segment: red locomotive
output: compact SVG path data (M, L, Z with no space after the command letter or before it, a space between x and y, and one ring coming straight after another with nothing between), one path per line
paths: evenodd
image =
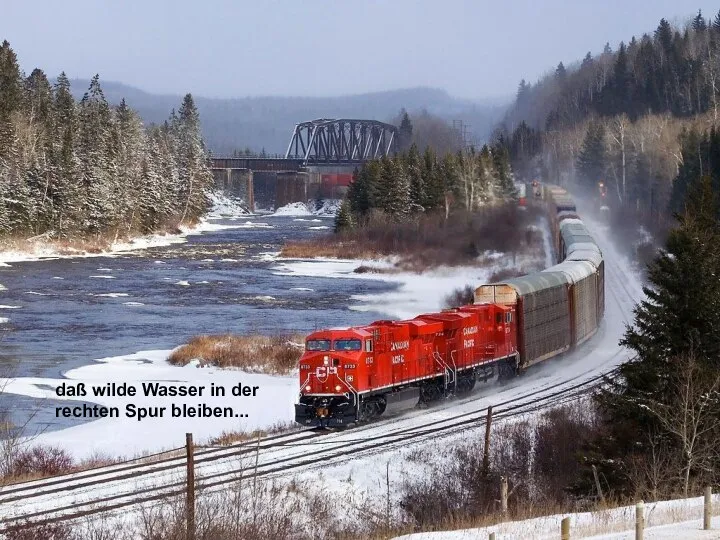
M420 315L413 320L397 321L380 320L366 326L337 330L323 330L310 334L306 341L306 350L300 361L301 398L296 407L296 422L321 427L342 426L377 417L390 409L401 408L421 402L429 402L452 393L463 393L472 390L477 380L486 380L493 376L496 368L503 374L514 373L517 366L517 355L514 307L494 304L464 306L458 309Z
M399 321L380 320L366 326L314 332L307 337L306 350L300 360L300 398L295 407L295 420L304 425L319 427L343 426L372 419L392 409L430 402L451 394L471 392L478 380L485 381L495 376L509 378L534 364L567 351L588 339L598 330L604 311L604 264L601 252L575 212L575 204L564 189L554 186L541 186L533 182L533 193L547 201L558 264L543 271L498 283L479 286L475 292L475 304L441 312L420 315L411 320Z

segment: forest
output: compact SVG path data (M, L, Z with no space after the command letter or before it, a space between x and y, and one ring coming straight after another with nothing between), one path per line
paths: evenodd
M567 67L562 63L535 84L520 81L516 98L496 135L509 149L516 172L524 178L551 178L564 185L576 183L591 192L604 181L616 215L635 216L637 220L657 230L668 230L674 223L671 212L682 208L687 190L705 174L710 174L717 189L718 147L711 130L718 120L718 88L720 72L720 13L710 20L700 12L683 27L674 27L663 18L653 33L631 38L614 49L608 43L597 57L588 52L582 61Z
M145 127L137 114L122 100L118 106L111 106L105 98L97 74L92 80L87 91L79 102L74 99L67 76L62 72L53 85L41 69L34 69L27 77L21 72L15 52L6 40L0 47L0 240L42 237L52 240L87 239L110 241L160 230L176 230L179 225L196 221L208 208L207 193L213 180L206 161L206 152L201 136L199 116L191 94L186 95L177 112L172 111L164 124Z
M412 220L424 214L443 213L446 219L454 209L472 212L483 206L503 203L518 198L508 152L503 145L485 146L478 150L472 148L452 151L458 142L434 145L433 140L446 141L445 133L441 130L428 131L424 123L420 139L408 113L403 108L397 119L400 152L391 157L371 161L362 165L356 172L347 196L336 218L336 232L366 225L380 214L396 222ZM422 141L429 137L423 152L419 150L418 142ZM438 146L446 150L441 155L435 150Z

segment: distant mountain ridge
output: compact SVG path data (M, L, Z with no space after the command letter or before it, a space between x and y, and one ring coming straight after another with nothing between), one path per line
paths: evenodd
M502 117L510 99L504 103L500 100L473 101L454 98L442 89L422 87L335 97L269 97L209 98L194 96L200 115L207 146L216 154L225 154L248 147L256 151L264 150L270 154L285 153L295 123L320 118L332 118L347 117L391 121L403 106L410 112L419 112L423 109L448 121L461 120L467 124L474 139L480 142L488 140L493 128ZM171 110L179 107L183 96L155 94L118 82L100 81L108 102L118 104L123 97L130 107L138 112L146 123L160 123L167 119ZM90 84L89 80L74 78L71 82L73 95L80 99Z

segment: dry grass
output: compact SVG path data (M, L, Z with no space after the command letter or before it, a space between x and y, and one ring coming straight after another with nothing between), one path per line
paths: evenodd
M123 462L122 458L98 454L94 454L78 462L74 461L72 457L64 450L58 447L46 445L37 445L17 450L10 458L5 460L0 477L0 486L20 483L107 466Z
M212 446L225 446L240 442L244 442L254 440L272 435L276 435L292 431L297 426L291 422L279 422L267 428L255 430L250 432L244 431L223 431L219 436L211 438L208 444Z
M350 231L306 240L286 243L281 251L281 257L299 258L332 257L350 259L370 259L396 255L400 256L399 269L419 272L432 267L446 265L486 265L492 262L484 259L482 254L489 251L517 254L542 249L542 236L528 229L538 220L541 210L537 209L520 210L513 205L498 207L490 207L474 213L456 212L445 221L444 215L428 214L398 224L380 213L372 215L362 226Z
M227 334L225 335L203 335L192 338L188 343L175 349L167 359L171 364L183 366L194 360L199 360L201 366L210 365L224 368L235 367L247 372L285 375L295 370L304 346L304 335L264 336L260 335L240 336Z

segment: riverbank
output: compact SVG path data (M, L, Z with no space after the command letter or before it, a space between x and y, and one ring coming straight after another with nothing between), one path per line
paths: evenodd
M220 225L211 221L227 218L234 220L251 215L241 201L237 201L218 193L212 193L211 198L211 209L202 219L194 223L183 224L173 228L169 228L147 235L133 236L116 239L100 237L96 238L54 239L47 235L42 235L27 239L0 239L0 265L18 262L65 258L92 257L101 257L130 252L144 249L162 247L186 242L189 235L218 231L229 226Z
M420 215L406 221L398 222L381 214L374 214L364 223L337 233L318 237L309 240L285 242L280 254L284 258L395 259L395 266L402 270L420 272L436 267L449 266L492 266L497 259L510 257L521 273L528 273L539 269L532 266L524 266L517 264L518 257L526 260L541 257L543 248L542 233L545 217L539 207L521 208L513 204L488 208L475 212L454 212L447 218L442 214Z

